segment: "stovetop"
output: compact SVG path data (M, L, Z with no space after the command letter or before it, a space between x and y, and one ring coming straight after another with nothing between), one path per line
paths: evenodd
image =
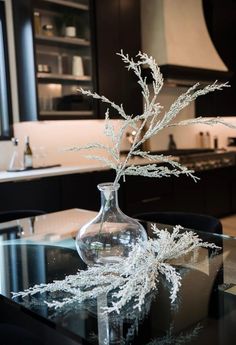
M190 169L192 169L196 171L203 170L232 166L236 164L236 155L234 152L220 151L214 151L213 149L213 152L209 152L193 154L184 155L180 156L180 160L179 158L180 163L186 166Z
M219 150L204 148L192 148L188 149L165 150L159 151L151 151L150 153L154 155L158 155L162 154L165 155L172 156L182 164L195 171L205 170L236 165L236 152L231 151ZM125 156L129 151L122 151Z

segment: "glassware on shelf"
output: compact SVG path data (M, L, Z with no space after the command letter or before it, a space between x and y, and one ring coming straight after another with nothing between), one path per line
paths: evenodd
M94 115L94 102L81 100L78 96L78 87L82 87L86 89L94 89L93 66L93 62L92 49L90 40L91 36L90 32L91 28L90 17L90 4L88 0L83 0L81 4L80 0L78 3L62 1L63 3L51 7L44 1L37 1L37 5L33 6L34 22L35 53L37 70L37 80L38 110L40 118L61 119L71 116L76 118L86 116L90 117ZM85 36L86 29L90 34Z
M48 152L46 147L42 146L35 146L31 149L33 149L34 155L34 167L36 168L43 167L47 166L49 162L48 162L47 158L48 156Z
M53 110L53 101L52 97L40 97L39 102L40 110L43 111L49 111Z
M65 29L65 36L71 38L77 37L76 36L76 27L74 26L66 26Z
M119 184L114 185L113 183L102 183L97 186L101 193L101 207L97 216L92 220L81 228L78 233L76 239L76 244L77 250L81 258L87 265L113 263L117 263L123 258L128 257L129 253L132 249L133 245L140 241L147 240L147 235L145 229L137 220L127 216L120 209L118 203L118 198L117 193L119 188Z
M45 26L44 24L42 28L43 30L43 34L46 36L50 37L54 36L54 28L52 24L45 24Z
M37 67L37 72L42 73L51 73L51 67L47 64L38 64Z
M11 140L14 146L12 156L9 164L8 171L14 171L23 170L23 160L19 153L18 145L18 141L19 142L17 138L12 138Z
M40 35L41 33L41 17L40 12L36 11L34 13L34 27L35 33L36 35Z
M83 60L82 59L80 56L73 56L72 61L72 75L77 76L84 76Z
M43 167L47 165L47 152L46 147L42 146L40 146L37 148L38 162L38 166L42 166Z
M65 26L65 36L69 38L75 38L77 35L77 30L76 26L77 16L72 12L66 12L63 17Z

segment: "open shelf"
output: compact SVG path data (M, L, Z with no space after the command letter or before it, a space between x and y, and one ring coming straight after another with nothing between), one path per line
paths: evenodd
M35 35L36 42L37 41L43 43L49 43L56 44L58 43L66 45L81 46L90 46L90 41L86 40L82 38L73 38L67 37L51 36L39 35Z
M50 3L63 6L77 9L87 11L89 10L89 7L86 5L78 3L72 1L58 0L44 0L44 2Z
M91 81L91 77L89 76L76 76L68 74L64 74L50 73L37 73L37 78L39 79L50 80L67 81Z
M95 109L94 103L75 97L78 87L94 90L94 82L95 82L92 51L93 36L91 32L90 19L90 0L34 0L34 22L35 28L34 32L36 67L36 77L38 96L38 114L41 119L46 119L53 120L60 119L93 118ZM75 30L75 37L70 37L66 35L66 26L70 26L70 23L74 24ZM48 25L52 29L45 29ZM78 56L81 60L75 59Z
M91 111L69 111L71 110L65 111L60 111L52 110L50 111L40 111L40 115L43 116L75 116L89 116L93 115L93 112Z

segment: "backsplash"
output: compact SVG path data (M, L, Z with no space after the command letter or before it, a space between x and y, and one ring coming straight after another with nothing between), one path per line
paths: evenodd
M19 140L19 149L23 157L23 152L25 136L29 135L31 147L34 155L34 165L36 166L56 164L67 165L67 166L85 164L91 165L95 163L83 157L86 152L71 152L65 151L65 148L75 145L84 145L91 142L100 142L106 144L110 143L108 139L103 133L104 127L104 120L72 120L68 121L49 121L23 122L14 124L14 134ZM177 148L195 148L200 146L199 137L199 132L209 132L211 146L213 149L213 139L216 135L218 139L218 148L225 148L227 145L227 138L231 136L236 138L236 130L230 129L221 125L217 125L212 127L204 125L194 125L190 126L175 127L164 130L150 140L149 145L150 150L167 150L169 135L173 133ZM183 88L175 88L165 87L159 96L159 101L164 107L167 111L171 103L182 93L187 90ZM13 149L13 144L9 141L4 142L0 142L0 170L7 170ZM176 116L176 120L183 120L195 117L195 112L194 103L193 103ZM121 149L126 151L129 147L129 143L125 137ZM119 128L121 120L113 120L113 124L114 128ZM224 119L236 124L236 117L229 117Z
M109 144L109 139L103 134L104 126L104 120L72 120L70 121L52 121L30 122L24 122L15 124L14 129L15 136L19 139L21 152L23 151L24 143L24 139L27 134L30 138L30 144L34 155L35 165L45 165L54 164L69 165L94 164L94 162L85 158L84 154L91 154L91 151L69 152L64 149L72 146L85 145L92 142L100 142L105 144ZM121 124L119 120L113 120L114 129ZM121 149L128 149L128 142L125 141Z
M104 120L78 120L76 121L60 121L24 122L15 124L14 128L14 132L20 143L19 148L23 153L24 140L25 136L29 135L32 148L37 165L59 164L66 165L70 165L91 164L91 160L84 158L83 152L66 152L64 148L76 145L83 145L92 142L96 142L109 143L108 138L103 134ZM178 148L192 148L199 147L199 131L210 132L211 146L213 148L213 137L217 135L218 139L219 148L227 147L227 137L236 136L236 130L230 129L220 125L212 127L204 125L194 125L186 127L175 127L164 130L150 141L150 150L163 150L167 149L168 143L168 134L172 132ZM5 169L9 161L12 145L10 142L0 143L1 160L0 158L0 169ZM228 121L236 124L236 117L224 118ZM128 149L129 145L125 139L122 148L123 150ZM114 127L119 126L120 120L113 120Z
M11 142L12 141L0 141L0 171L2 170L6 170L9 164L10 160L13 150L13 146Z

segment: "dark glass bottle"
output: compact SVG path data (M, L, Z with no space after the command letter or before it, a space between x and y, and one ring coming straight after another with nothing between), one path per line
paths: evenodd
M176 150L177 148L173 135L174 134L169 134L169 137L168 150Z
M30 145L29 141L29 137L27 136L25 141L24 158L24 167L25 169L29 169L33 167L33 155Z

